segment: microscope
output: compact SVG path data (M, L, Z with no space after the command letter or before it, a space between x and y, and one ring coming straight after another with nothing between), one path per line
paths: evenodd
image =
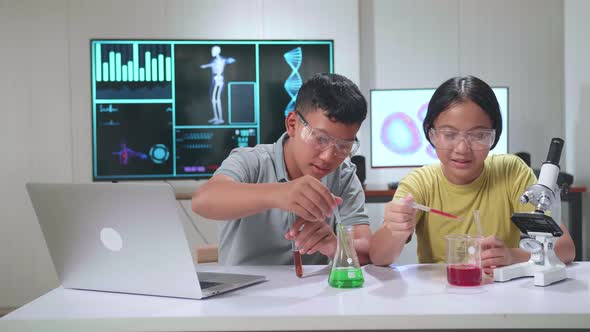
M559 162L564 142L561 138L552 138L546 161L542 165L537 183L532 185L522 194L520 201L524 204L530 203L535 206L535 211L528 213L514 213L511 218L512 222L524 233L530 237L520 240L520 247L531 254L529 261L494 269L494 281L502 282L521 277L534 277L534 286L546 286L567 278L565 265L556 255L554 250L555 242L563 233L561 229L554 219L561 220L561 210L560 189L557 183L557 178L560 171Z

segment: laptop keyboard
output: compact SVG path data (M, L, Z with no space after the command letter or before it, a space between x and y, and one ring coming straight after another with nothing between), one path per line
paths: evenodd
M199 281L200 287L201 289L205 289L216 286L222 284L219 282L213 282L203 281Z

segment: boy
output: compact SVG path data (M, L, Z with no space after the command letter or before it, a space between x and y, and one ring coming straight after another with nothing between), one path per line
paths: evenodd
M339 213L343 224L354 225L354 244L361 264L368 263L368 242L371 234L364 204L365 198L361 184L355 173L355 167L348 158L358 149L359 144L356 135L367 112L367 103L357 86L347 78L337 74L317 74L302 85L298 93L294 111L290 112L285 120L286 132L273 144L261 144L251 148L238 148L233 150L211 179L198 189L192 199L192 209L205 218L228 221L221 226L219 240L219 262L226 265L258 265L293 264L291 239L303 255L303 264L326 264L336 251L335 218L333 213Z

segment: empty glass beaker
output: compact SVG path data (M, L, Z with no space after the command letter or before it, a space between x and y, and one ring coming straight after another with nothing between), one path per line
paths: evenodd
M364 280L363 275L354 246L353 239L353 226L344 226L341 224L337 224L337 245L336 252L333 259L333 263L329 278L329 285L336 288L355 288L362 287Z
M457 286L476 286L481 284L482 280L481 255L481 248L480 243L483 238L482 236L465 234L461 235L454 234L446 236L447 250L447 267L446 265L448 283Z

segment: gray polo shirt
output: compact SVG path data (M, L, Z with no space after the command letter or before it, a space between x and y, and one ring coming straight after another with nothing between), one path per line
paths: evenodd
M288 231L289 223L294 221L297 217L292 213L275 208L253 215L239 219L222 222L219 233L219 263L226 265L281 265L293 264L291 242L284 239L284 234ZM283 141L289 138L285 133L273 144L260 144L254 147L234 149L214 174L224 174L239 182L246 183L271 183L284 182L288 180L283 154ZM369 224L369 220L365 207L365 196L360 182L355 173L356 167L348 158L334 171L320 180L335 195L343 198L343 202L339 207L342 223L346 225ZM328 264L328 258L320 253L302 256L303 264ZM334 228L335 218L331 217L325 220Z

